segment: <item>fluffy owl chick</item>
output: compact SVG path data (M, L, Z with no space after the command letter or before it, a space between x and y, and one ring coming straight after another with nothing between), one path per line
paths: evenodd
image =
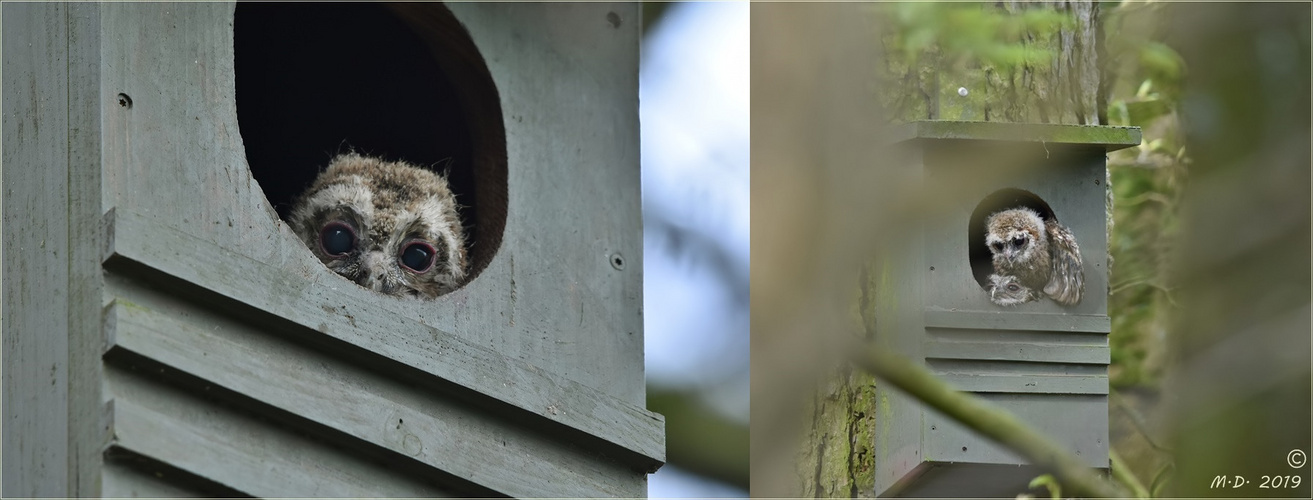
M1039 296L1034 290L1020 284L1015 276L991 274L988 278L986 289L990 295L990 300L999 306L1013 306L1037 300Z
M1071 231L1054 220L1045 221L1034 209L1022 207L1000 211L989 216L986 221L986 242L992 254L992 261L996 274L1014 277L1020 286L1034 290L1040 290L1055 302L1069 306L1079 302L1084 289L1083 269L1078 245Z
M385 294L433 298L455 289L466 275L465 235L458 216L455 198L442 175L402 162L392 162L351 153L337 156L295 203L288 219L293 230L329 269L363 286Z

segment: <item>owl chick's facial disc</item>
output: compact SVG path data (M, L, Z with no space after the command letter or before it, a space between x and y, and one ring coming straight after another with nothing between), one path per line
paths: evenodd
M454 197L442 175L402 162L391 162L355 154L346 154L334 158L328 167L296 202L289 218L293 230L329 269L367 288L390 295L410 295L432 298L454 290L466 276L465 238Z
M1042 241L1044 224L1043 220L1035 210L1022 208L1005 211L991 215L987 220L986 242L995 258L1001 257L1012 262L1020 262L1033 258L1036 246L1030 243Z

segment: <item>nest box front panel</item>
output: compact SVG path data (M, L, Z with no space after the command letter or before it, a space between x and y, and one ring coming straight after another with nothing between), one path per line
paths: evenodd
M933 311L974 311L988 313L1056 314L1070 316L1106 316L1108 286L1105 169L1103 151L1027 143L1008 144L1016 150L992 160L989 152L1006 146L998 145L955 144L940 148L931 145L925 154L927 186L959 184L963 168L996 170L1008 174L987 177L988 181L954 186L962 195L926 224L926 308ZM985 286L992 269L989 249L985 245L984 222L988 216L1003 209L1032 206L1046 222L1050 217L1071 230L1079 246L1084 278L1084 291L1079 302L1069 306L1059 304L1040 293L1038 300L1013 306L1000 306L991 301ZM972 158L971 165L961 165L965 158Z
M239 124L235 33L242 6L209 3L97 5L94 11L99 38L103 192L106 397L116 426L115 453L146 456L200 480L180 486L202 495L308 496L317 492L296 485L322 485L330 491L432 496L627 497L643 495L648 474L664 460L664 423L644 407L637 87L639 6L632 4L413 4L379 7L415 33L440 65L475 60L487 71L484 79L448 75L467 116L433 117L442 120L469 120L474 166L500 153L502 175L473 180L475 196L458 201L479 204L477 221L500 212L505 227L480 226L473 253L484 252L487 266L462 288L430 301L375 293L327 269L281 218L252 169L279 170L279 165L249 163L245 142L258 139ZM248 463L282 463L310 480L285 483L267 471L238 472ZM301 450L354 475L306 467L274 449ZM180 443L221 442L204 461L192 460L176 446ZM379 83L326 99L367 100L389 88ZM401 474L416 481L401 489L371 488ZM106 468L107 484L127 484L127 469ZM499 112L469 119L490 96ZM227 484L232 490L205 490L207 484ZM266 441L279 444L267 449L246 445ZM459 58L439 51L458 45Z

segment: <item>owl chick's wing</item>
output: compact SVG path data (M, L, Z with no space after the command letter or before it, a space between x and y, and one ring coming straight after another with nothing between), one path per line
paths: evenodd
M1070 229L1054 221L1046 221L1045 228L1048 237L1051 254L1051 274L1043 292L1054 301L1067 306L1074 305L1080 301L1084 290L1083 266L1079 249L1075 238Z

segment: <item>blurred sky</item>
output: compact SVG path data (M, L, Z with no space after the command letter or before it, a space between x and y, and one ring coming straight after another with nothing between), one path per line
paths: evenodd
M644 216L644 310L647 378L651 386L698 389L710 407L744 423L748 422L749 366L749 3L675 3L644 38L640 79L643 204ZM649 478L650 497L690 497L747 496L743 490L705 480L667 465Z

